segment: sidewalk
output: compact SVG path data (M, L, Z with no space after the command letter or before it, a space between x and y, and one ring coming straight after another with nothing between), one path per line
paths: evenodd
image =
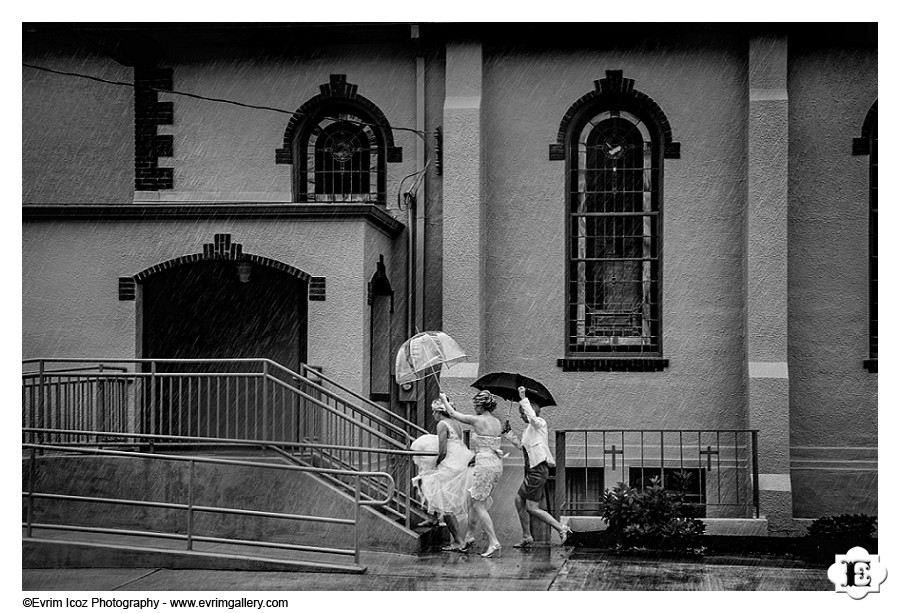
M324 574L320 573L104 568L82 569L23 569L23 590L88 591L154 591L161 590L200 591L334 590L343 591L366 590L417 590L518 591L699 590L834 591L823 567L812 567L788 560L735 557L705 559L697 562L630 558L621 558L587 550L543 546L526 553L505 546L499 559L484 559L474 554L429 553L418 556L363 552L362 562L369 570L363 575Z

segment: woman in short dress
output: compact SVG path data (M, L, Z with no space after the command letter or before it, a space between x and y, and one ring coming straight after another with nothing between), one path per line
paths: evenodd
M465 551L475 541L472 536L479 521L489 540L489 547L480 555L487 558L500 553L501 546L496 536L491 518L488 512L489 500L493 489L499 481L502 471L502 464L500 447L502 426L501 422L492 414L497 405L493 395L487 391L481 391L472 398L476 415L463 414L453 408L445 394L439 394L444 410L449 416L458 421L473 426L474 430L475 461L474 482L469 491L471 499L471 509L469 515L469 537L461 550Z

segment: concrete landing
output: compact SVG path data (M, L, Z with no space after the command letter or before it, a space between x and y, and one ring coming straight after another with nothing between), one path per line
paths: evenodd
M458 591L577 591L630 590L681 591L687 590L834 591L825 567L812 567L788 560L750 558L706 559L700 561L644 560L620 558L606 554L543 546L524 552L504 546L501 558L484 559L475 554L431 553L416 556L363 551L361 562L369 569L363 575L247 571L148 569L28 569L23 570L23 590L190 591L418 591L435 590Z

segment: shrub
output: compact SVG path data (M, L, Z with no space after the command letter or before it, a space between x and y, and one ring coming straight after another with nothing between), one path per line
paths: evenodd
M821 517L815 520L808 528L808 536L814 539L868 539L874 537L877 524L877 518L863 514L841 514L843 515Z
M606 489L601 502L601 515L606 522L618 550L641 548L675 551L686 553L699 548L699 538L705 531L705 524L687 514L678 495L667 491L660 484L658 479L653 479L649 488L638 490L620 482L611 491Z

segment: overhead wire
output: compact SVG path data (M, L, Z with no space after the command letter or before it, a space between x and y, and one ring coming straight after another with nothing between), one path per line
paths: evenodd
M271 106L252 104L229 99L207 96L178 90L153 87L147 87L148 90L206 101L231 105L256 110L261 110L294 116L309 116L313 114L294 111ZM114 80L75 72L58 70L24 62L23 67L58 75L74 77L102 83L136 89L138 85L130 82ZM342 117L318 116L322 119L327 119L359 125L364 125L413 133L426 142L426 132L417 129L400 126L355 120ZM398 208L403 210L401 203L403 183L416 175L416 179L408 193L414 194L430 163L426 151L426 163L423 168L404 177L400 182L397 196Z
M312 113L306 113L269 106L251 104L228 99L206 96L177 90L152 87L147 87L148 90L213 102L228 104L245 108L274 112L293 116L297 115L306 116L312 115ZM128 87L133 89L137 88L136 84L124 81L118 81L74 72L58 70L23 62L24 67L55 74L80 78L113 85ZM328 119L361 125L365 125L412 133L425 140L426 136L425 132L412 128L335 117L324 116L320 119Z

